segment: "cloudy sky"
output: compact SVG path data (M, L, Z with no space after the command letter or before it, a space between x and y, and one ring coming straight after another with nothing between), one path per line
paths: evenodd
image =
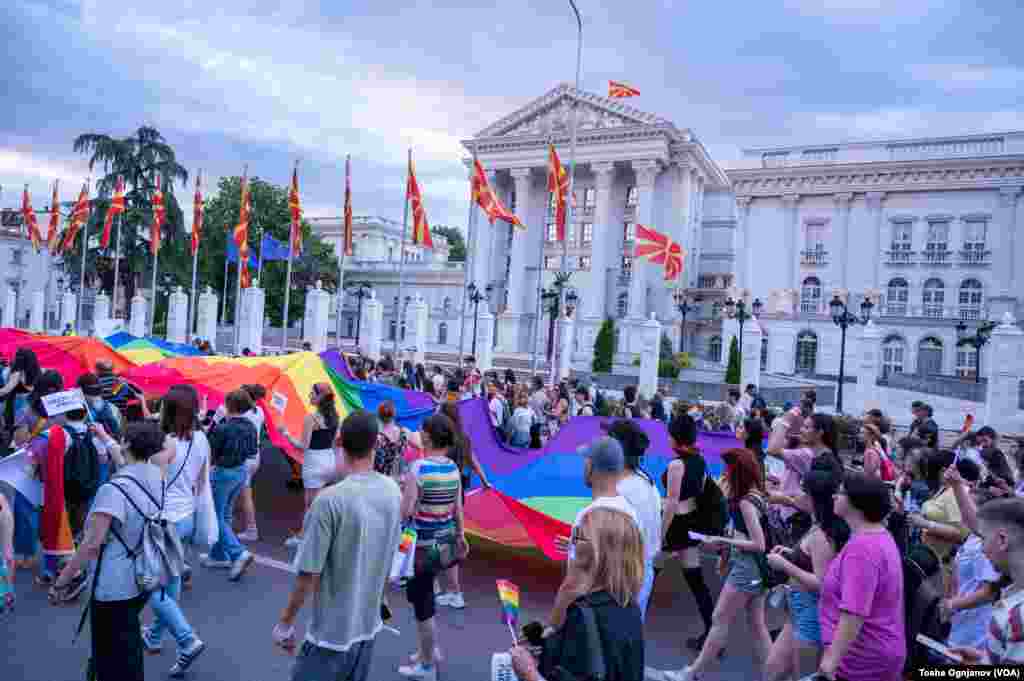
M0 123L0 206L18 205L21 185L28 182L37 208L49 202L48 185L55 176L75 185L87 175L86 162L72 152L72 139L86 130L124 136L143 124L156 126L178 152L180 163L209 177L238 173L247 162L251 174L285 184L294 160L300 158L303 198L308 216L338 215L341 205L345 153L353 155L355 210L401 220L405 149L412 145L431 223L464 225L468 196L459 141L574 75L575 26L570 9L559 0L527 0L489 4L481 0L323 0L219 0L134 3L130 0L16 0L0 3L0 34L5 52ZM629 82L643 91L631 104L693 129L720 163L729 164L743 147L1024 129L1024 49L1020 46L1024 7L1010 0L964 2L911 0L725 0L716 1L578 0L584 19L583 88L600 94L609 78Z

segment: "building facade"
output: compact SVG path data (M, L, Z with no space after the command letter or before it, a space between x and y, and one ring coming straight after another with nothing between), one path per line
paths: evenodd
M67 288L71 283L64 280L60 258L52 258L45 249L36 254L26 234L20 211L5 209L0 212L0 280L0 319L4 319L2 309L8 302L7 290L14 292L15 326L28 329L32 292L41 290L45 292L46 310L43 318L50 329L58 328L60 291ZM37 211L37 219L43 227L49 222L50 212Z
M547 324L537 298L538 280L548 289L558 271L567 271L578 295L574 363L588 365L597 330L605 316L618 320L620 362L636 353L634 328L654 313L678 347L682 323L677 303L684 298L693 306L686 317L685 348L703 357L724 362L729 340L722 318L726 298L761 302L762 366L773 373L837 374L841 339L828 307L836 293L856 312L866 296L874 302L873 318L882 330L882 350L887 372L932 375L973 375L974 349L957 346L956 325L963 320L971 333L982 320L1021 315L1024 237L1019 228L1018 203L1024 180L1024 133L806 146L748 150L741 161L726 169L716 163L691 131L621 103L562 85L463 142L467 150L476 153L501 197L529 227L516 233L499 221L494 228L478 216L468 244L471 281L495 289L490 305L497 318L496 349L513 353L530 352L540 310L542 345ZM570 163L570 125L574 106L578 116L573 222L566 243L556 242L547 179L548 144L553 141L564 164ZM667 233L686 250L681 280L665 283L662 267L632 258L636 223ZM847 342L847 360L853 358L854 342Z

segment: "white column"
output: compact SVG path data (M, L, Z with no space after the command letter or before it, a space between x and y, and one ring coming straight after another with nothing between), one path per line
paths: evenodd
M575 322L573 318L563 314L557 322L557 335L556 342L558 343L557 364L557 374L560 379L565 379L569 377L572 363L572 350L575 327Z
M303 341L310 343L313 352L321 352L326 349L326 343L329 321L330 296L322 287L322 282L317 280L315 286L307 292L305 310L305 315L303 323Z
M428 340L429 318L429 307L421 295L415 293L406 314L407 320L407 333L405 346L412 349L412 360L414 364L424 362L425 352Z
M880 343L882 332L870 319L867 324L862 327L856 346L855 362L853 367L856 372L857 382L844 408L847 413L856 414L872 408L881 408L881 404L877 398L878 392L876 381L881 373Z
M686 252L686 256L683 262L683 272L679 281L680 287L695 286L697 273L692 267L691 260L694 249L691 236L690 223L692 186L690 180L690 169L684 158L675 162L675 168L676 176L673 188L673 202L670 217L670 226L672 230L672 238L677 240Z
M17 293L13 288L8 286L5 291L3 310L3 317L0 326L7 328L14 328L16 324Z
M581 304L584 319L602 321L606 316L607 305L605 281L608 267L618 264L612 260L615 247L619 242L618 234L621 230L612 225L613 191L615 175L615 167L613 163L600 163L590 165L595 177L594 237L591 249L591 290L586 291Z
M658 381L659 345L662 325L656 320L656 316L653 312L649 317L638 326L641 336L640 354L641 358L640 374L638 384L639 392L646 397L651 397L657 389Z
M527 226L527 231L521 231L513 237L511 252L511 263L508 282L509 300L506 312L515 313L532 312L524 307L526 301L525 290L525 270L533 262L530 257L535 257L535 253L529 253L527 248L531 240L527 238L529 232L543 231L543 224L531 224L528 212L531 204L531 185L532 177L530 168L515 168L510 171L515 184L516 204L516 214Z
M197 322L196 337L202 340L209 341L212 347L216 348L218 304L218 297L211 287L207 286L204 291L200 294L197 305Z
M262 288L255 286L243 289L240 314L239 343L241 350L247 348L253 353L257 355L262 353L265 300L265 294Z
M1000 189L997 223L991 234L993 258L993 295L989 296L989 311L992 318L1002 318L1005 313L1014 314L1018 292L1013 286L1013 264L1017 196L1020 192L1020 187L1004 187Z
M45 294L43 290L33 291L30 297L30 330L37 333L41 333L45 331L44 319L45 301Z
M104 291L99 291L94 300L94 313L93 318L94 328L106 327L110 319L110 298ZM103 336L111 334L101 334L97 332L96 336Z
M882 260L882 232L883 228L882 219L882 202L885 196L885 192L866 192L866 201L870 216L870 223L869 236L872 245L873 281L873 288L879 289L881 285L880 280L880 264Z
M788 281L790 287L799 290L800 286L799 276L800 272L798 265L800 258L800 229L798 221L798 204L800 196L796 194L787 194L782 197L784 208L784 235L786 250L789 258Z
M169 297L168 306L168 316L166 334L166 341L176 343L186 343L186 337L188 297L183 291L179 285Z
M658 161L635 161L631 163L635 172L638 200L636 211L636 223L649 227L656 227L652 224L653 216L653 202L655 181L660 169ZM629 290L629 318L641 321L647 317L647 285L655 266L642 259L634 259Z
M848 288L849 284L848 274L850 245L850 221L852 193L839 193L834 195L836 210L836 223L838 227L838 234L834 242L842 251L838 253L833 253L833 257L839 261L840 269L840 284L843 289Z
M63 333L66 328L70 325L73 331L76 327L77 315L77 298L76 294L70 291L65 291L61 300L60 314L59 333ZM35 329L35 322L31 324Z
M383 328L383 307L381 303L376 297L376 291L371 290L369 296L363 304L362 315L360 322L360 349L364 355L375 360L381 358L381 348Z
M993 330L986 351L990 360L986 362L987 392L985 407L985 424L993 427L999 432L1015 429L1019 426L1018 412L1019 386L1024 377L1024 332L1017 326L1014 317L1008 312L1003 315L999 325Z
M772 366L775 373L788 374L795 374L795 351L796 331L789 323L773 325L769 340ZM727 351L726 347L723 352Z
M138 338L142 338L146 336L148 327L147 321L148 311L148 301L137 291L135 296L132 298L130 308L129 334Z
M741 384L744 386L748 384L760 385L761 355L762 332L760 324L756 318L752 318L744 324L743 343L741 350L742 357L741 368Z
M754 290L752 278L753 270L751 246L749 242L749 231L748 222L751 197L740 196L736 198L737 216L734 240L734 255L737 273L736 283L738 287Z
M482 306L478 319L477 346L475 358L477 367L482 371L493 369L493 343L494 317L486 306Z

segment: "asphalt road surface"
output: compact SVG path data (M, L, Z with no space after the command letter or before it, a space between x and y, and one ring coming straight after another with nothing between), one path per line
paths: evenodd
M301 493L285 489L286 469L278 452L265 452L256 490L261 540L249 546L260 558L239 583L229 583L225 572L196 568L193 590L185 592L181 601L192 626L209 647L186 676L193 680L279 681L289 679L292 661L271 643L271 630L287 599L293 578L284 564L292 555L282 544L289 528L300 524ZM462 569L466 608L458 611L439 606L438 637L446 659L439 666L440 677L448 681L482 681L490 678L491 653L508 649L512 642L508 629L501 622L494 580L505 577L521 586L522 623L547 616L560 578L560 567L535 554L516 552L491 544L473 542L470 557ZM0 620L0 681L81 681L88 655L88 626L76 646L72 641L82 606L49 607L44 591L33 586L28 571L21 570L16 581L18 601L15 613ZM678 570L666 570L656 584L646 625L647 665L659 668L679 668L693 656L683 648L686 638L700 633L701 625L691 596ZM370 679L401 679L396 669L416 647L415 623L403 592L392 592L391 601L397 635L385 631L377 637ZM751 679L755 671L746 623L736 623L720 666L708 679ZM176 654L172 640L165 638L163 655L146 657L146 674L148 679L165 679ZM308 615L299 616L300 636ZM719 584L707 565L710 583Z

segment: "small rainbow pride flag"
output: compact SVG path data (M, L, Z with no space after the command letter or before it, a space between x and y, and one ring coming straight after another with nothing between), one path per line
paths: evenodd
M411 528L407 528L402 532L399 548L399 552L403 554L408 554L412 547L414 546L417 539L417 534L415 530Z
M506 580L497 580L498 595L502 606L502 619L514 633L518 623L520 603L520 591L518 586Z

